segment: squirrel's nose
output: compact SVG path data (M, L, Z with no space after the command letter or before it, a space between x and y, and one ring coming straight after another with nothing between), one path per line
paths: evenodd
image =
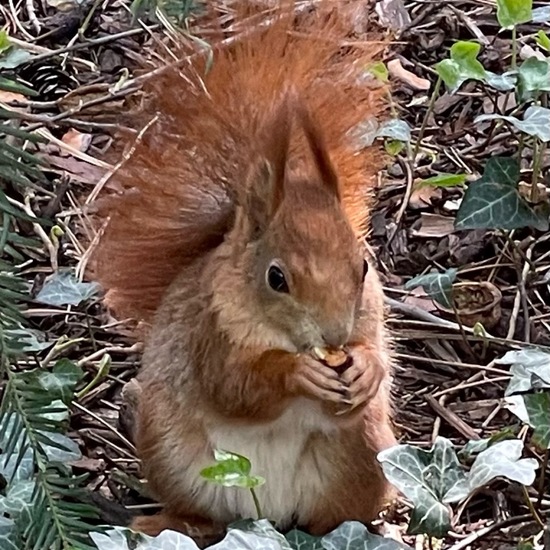
M323 339L326 344L330 347L337 348L342 346L348 342L351 332L351 323L343 323L328 328L323 332Z

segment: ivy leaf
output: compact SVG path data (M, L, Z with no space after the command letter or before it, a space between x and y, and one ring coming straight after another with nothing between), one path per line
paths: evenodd
M22 547L18 538L14 520L8 518L0 516L0 547L3 550L20 550Z
M323 550L324 548L323 543L321 537L312 536L297 529L293 529L286 534L285 537L293 550Z
M9 483L7 492L5 496L0 496L0 514L7 515L14 519L16 519L24 512L28 513L31 507L33 494L36 489L36 483L32 480L14 480L13 482Z
M95 283L89 283L81 282L69 272L58 272L47 278L45 283L35 299L42 303L54 306L74 305L77 306L82 302L94 296L99 291L99 286Z
M385 121L378 129L376 133L376 137L385 137L407 143L411 141L411 131L407 122L399 119L390 119L392 120Z
M462 185L464 185L467 177L466 174L451 174L441 173L437 175L420 181L417 185L418 188L430 186L435 187L452 187Z
M83 377L84 373L82 369L68 359L60 359L55 365L51 372L46 370L37 372L37 378L39 383L43 389L47 390L53 399L61 399L66 405L70 405L74 394L75 387L78 381Z
M504 73L500 75L486 70L486 82L492 87L497 90L502 92L514 90L516 88L518 76L517 75L517 71L509 71Z
M386 66L381 60L370 65L366 70L371 74L377 79L384 83L388 82L389 74L388 70Z
M550 6L542 6L532 10L532 21L535 23L546 23L550 22Z
M534 212L520 195L518 190L519 172L519 165L517 160L512 158L494 157L487 162L483 176L468 186L455 220L455 229L478 229L476 228L509 230L530 226L542 230L546 230L548 226L548 221L540 217Z
M523 102L540 92L550 91L550 62L546 59L542 60L532 57L525 60L518 69L518 94Z
M4 53L6 51L11 47L11 43L9 39L9 36L6 30L1 30L0 33L0 55Z
M117 527L104 533L90 532L90 537L99 550L199 550L199 548L191 538L181 533L170 530L164 530L156 537L152 537L139 533L132 533L130 530L119 527Z
M247 549L264 548L267 550L293 550L290 542L280 533L275 528L267 519L261 519L259 520L247 520L235 522L229 526L228 533L221 543L220 543L209 548L219 550L232 549L236 550L241 549Z
M468 485L471 491L486 485L496 478L501 477L529 486L534 482L536 469L538 468L538 463L536 459L528 458L521 458L524 445L522 441L517 439L500 441L492 445L478 455L468 475Z
M530 106L525 112L524 119L520 120L513 116L493 115L480 115L473 122L481 122L489 120L505 120L521 131L529 135L534 136L545 142L550 142L550 109L539 106Z
M456 278L457 274L457 269L451 268L442 273L434 272L415 277L407 282L404 287L407 291L415 288L421 286L428 295L440 304L447 308L452 308L452 285Z
M512 377L505 391L505 396L509 396L516 393L529 391L535 389L550 388L550 353L538 349L528 348L517 351L509 351L501 358L495 361L496 364L511 365L510 373Z
M208 550L341 550L411 550L409 547L392 540L370 533L366 527L357 522L346 522L324 537L314 537L297 530L290 531L285 537L275 529L269 521L264 519L256 521L248 520L237 522L229 526L227 535L221 542L208 547ZM118 527L103 533L91 533L91 538L99 550L198 550L198 547L191 538L178 532L166 530L155 538L137 533L133 533L128 529Z
M27 353L40 352L50 347L55 343L45 341L45 335L42 331L26 328L20 328L7 330L5 332L9 337L17 340L18 347L22 352Z
M435 70L452 94L456 92L461 85L467 80L471 79L473 80L484 81L486 77L485 67L477 60L481 47L478 43L467 41L458 41L451 47L450 54L450 58L442 61L435 65Z
M251 467L251 463L246 457L233 453L221 450L214 450L216 464L203 469L200 474L203 478L211 482L227 487L255 488L265 483L265 479L259 476L250 476Z
M532 440L540 449L550 449L550 392L541 392L535 393L511 396L506 398L506 402L507 408L517 416L522 422L531 426L534 430Z
M28 51L12 46L5 52L4 52L0 58L0 69L5 69L7 70L16 68L24 63L28 62L33 56Z
M543 30L539 30L537 33L536 38L537 44L542 48L547 51L550 51L550 38Z
M532 0L497 0L497 19L500 25L504 29L510 29L517 25L531 21L533 16Z
M386 140L384 143L384 147L387 153L392 156L396 156L404 149L405 145L403 142L396 140Z
M408 532L413 534L424 533L440 538L446 535L451 525L449 503L460 501L468 495L468 486L466 476L450 441L439 436L429 452L410 445L397 445L378 454L386 478L402 492L414 505Z
M406 550L404 549L413 550L408 546L401 544L394 540L370 533L364 525L356 521L348 521L339 526L338 528L322 538L322 547L326 550Z

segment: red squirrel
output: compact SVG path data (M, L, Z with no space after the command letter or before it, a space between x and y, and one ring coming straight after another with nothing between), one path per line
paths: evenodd
M280 7L272 9L262 25L256 16L249 31L230 43L214 38L212 66L200 55L155 79L150 100L142 116L144 135L130 143L134 151L113 178L124 190L110 200L109 220L95 256L95 276L106 289L106 304L119 316L130 317L149 324L138 381L141 387L136 422L136 445L151 492L164 505L160 514L138 517L131 526L152 536L167 528L190 533L195 525L220 525L256 515L249 491L216 486L201 478L200 470L213 463L215 448L237 453L251 459L253 472L267 480L256 492L263 514L283 530L296 524L314 534L324 534L346 520L372 521L392 495L375 455L395 443L391 422L390 384L392 367L391 343L385 327L382 286L365 245L372 191L383 160L379 149L360 144L358 125L384 113L384 89L371 83L364 73L381 47L351 37L347 2L321 2L311 11L297 15ZM342 348L350 362L343 372L321 358Z

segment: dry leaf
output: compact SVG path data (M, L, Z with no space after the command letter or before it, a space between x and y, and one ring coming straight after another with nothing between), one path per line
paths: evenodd
M437 311L437 307L435 303L426 293L420 286L411 290L409 294L404 297L403 302L404 303L422 310L424 311L431 312Z
M376 4L375 10L379 18L382 25L394 30L399 31L405 29L411 22L409 14L404 4L403 0L382 0Z
M4 91L0 90L0 103L21 102L25 103L28 99L24 96L18 93L8 91ZM24 112L28 110L28 107L17 107L9 106L7 110L18 112Z
M71 129L60 139L65 143L71 147L79 151L84 152L89 148L92 138L92 134L85 134L78 131L74 129ZM61 152L62 155L69 154L62 151Z
M429 238L440 238L451 234L455 231L454 226L454 219L450 217L437 214L426 213L422 212L420 219L420 227L411 229L411 236Z
M424 186L416 187L412 191L408 206L412 209L420 209L430 207L432 206L432 199L442 199L442 192L441 188L427 185Z
M406 83L412 88L416 90L425 91L430 89L431 84L429 80L417 76L403 67L400 60L396 58L388 62L387 65L388 70L391 76Z

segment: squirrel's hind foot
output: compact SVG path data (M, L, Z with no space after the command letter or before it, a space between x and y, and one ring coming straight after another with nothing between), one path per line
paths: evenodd
M223 537L225 533L224 528L207 519L194 516L181 516L173 515L165 512L161 512L154 515L148 516L139 516L133 519L130 528L135 531L140 532L153 537L157 536L163 531L167 529L180 532L192 538L199 547L203 548L220 541Z

